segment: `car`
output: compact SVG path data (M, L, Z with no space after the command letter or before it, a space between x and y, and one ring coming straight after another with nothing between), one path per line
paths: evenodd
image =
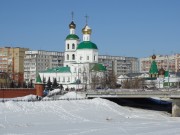
M49 90L45 89L43 92L43 96L47 96L49 92Z

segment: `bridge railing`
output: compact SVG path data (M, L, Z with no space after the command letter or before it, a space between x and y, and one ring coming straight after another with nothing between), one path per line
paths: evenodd
M162 91L163 90L159 91L147 91L131 90L111 90L105 91L107 90L102 91L103 90L99 91L88 91L86 94L87 97L111 97L109 96L114 97L162 97L171 98L175 97L179 98L180 96L180 91L175 90L169 91L164 91L166 90Z

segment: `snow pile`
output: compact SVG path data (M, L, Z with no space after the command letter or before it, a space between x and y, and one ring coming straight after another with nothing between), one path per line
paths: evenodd
M51 91L49 91L48 96L53 95L54 95L61 92L61 90L59 89L55 89Z
M42 100L52 100L54 98L49 97L45 96L47 97L42 98Z
M16 100L21 100L30 101L37 100L37 95L35 95L29 94L31 95L26 95L28 96L13 98Z
M41 134L52 135L50 134L59 135L75 134L90 135L107 135L111 134L116 135L123 134L130 135L134 134L147 135L159 135L180 134L180 118L174 118L170 117L162 112L145 110L126 107L120 106L117 104L108 100L99 98L88 100L63 100L51 101L29 102L15 102L11 101L3 103L0 103L0 132L2 135L15 134ZM75 98L76 94L75 92L70 92L62 97L71 98ZM81 96L78 93L77 97Z
M74 99L79 98L77 99L85 98L79 94L75 92L69 92L59 98L60 99Z
M13 112L20 112L18 111L22 110L21 106L20 106L15 102L11 101L7 101L6 103L5 101L5 105L9 110L13 110Z

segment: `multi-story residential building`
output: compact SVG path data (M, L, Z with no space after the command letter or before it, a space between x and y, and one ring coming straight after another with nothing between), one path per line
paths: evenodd
M113 71L117 77L118 76L123 75L129 73L135 73L139 72L139 67L138 58L132 57L117 56L101 55L98 57L99 63L101 63L106 66L106 67L109 72Z
M178 72L180 68L180 54L175 54L171 55L156 55L156 61L158 69L162 68L167 71L174 72ZM149 72L149 70L151 66L152 59L151 56L150 57L142 58L140 58L140 72Z
M31 79L34 83L38 72L45 71L46 69L61 66L63 66L64 54L64 52L47 51L42 50L39 50L35 51L27 51L25 52L24 65L24 77L26 82L30 82Z
M1 72L5 72L9 74L10 77L14 82L18 84L22 84L24 79L23 77L24 75L24 59L25 51L29 50L28 48L12 47L1 47L0 50L0 70Z
M176 54L175 65L176 72L180 72L180 54Z

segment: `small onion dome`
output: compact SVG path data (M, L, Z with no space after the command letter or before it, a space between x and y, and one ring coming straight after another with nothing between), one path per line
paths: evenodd
M75 29L76 28L76 24L72 21L69 25L70 30L71 29Z
M85 34L91 34L92 31L90 27L86 25L82 30L82 33Z
M152 55L152 59L156 59L156 55Z
M161 69L159 69L158 74L161 75L165 75L165 71L161 66Z

